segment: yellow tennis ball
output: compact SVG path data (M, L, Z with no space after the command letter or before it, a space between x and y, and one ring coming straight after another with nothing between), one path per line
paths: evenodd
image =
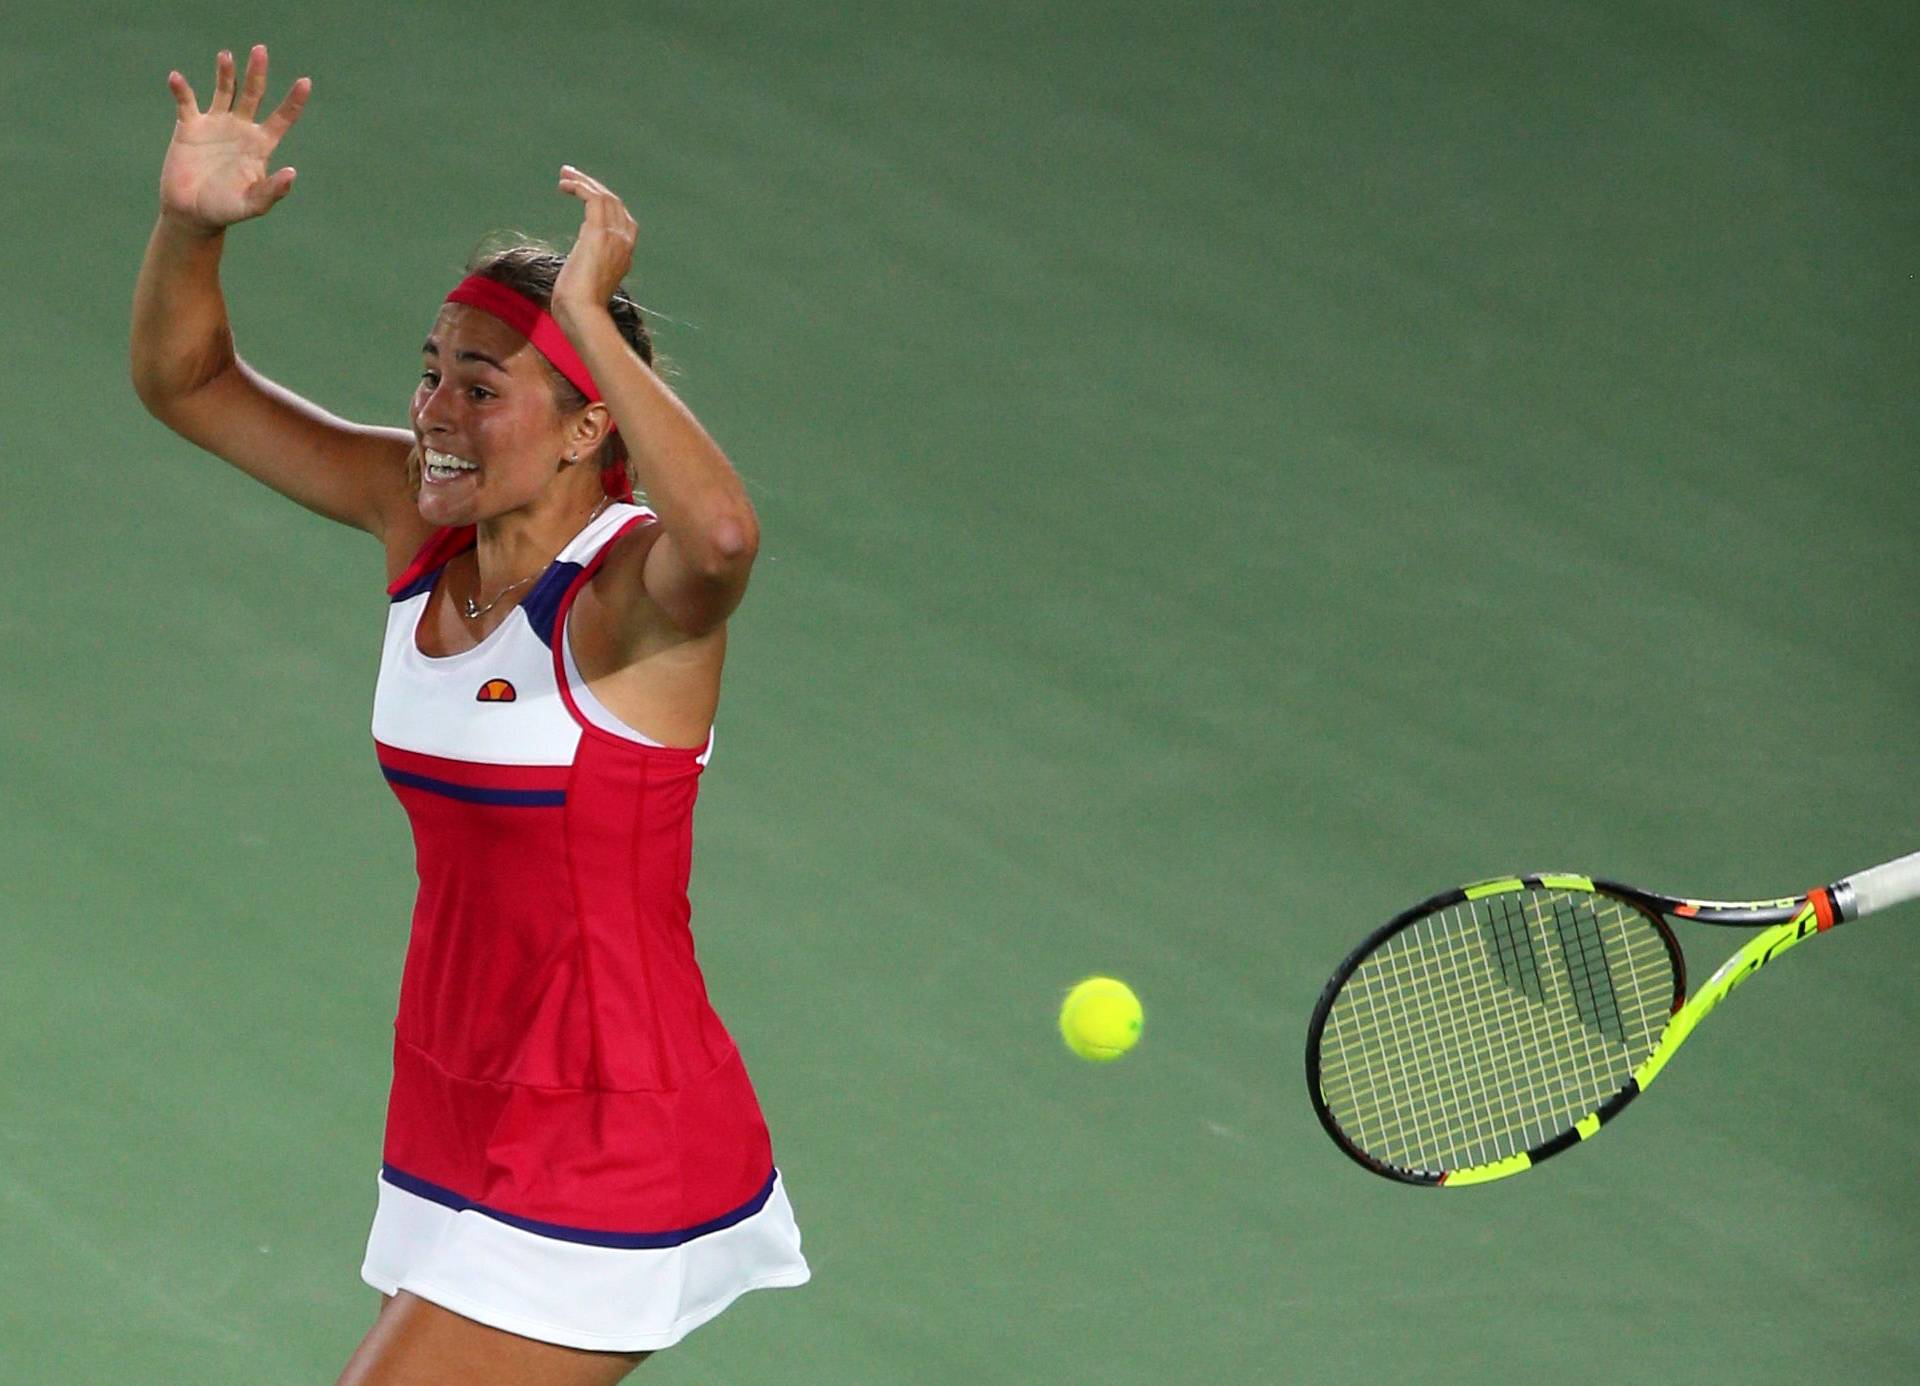
M1109 977L1094 976L1081 981L1067 993L1059 1017L1060 1032L1068 1048L1083 1059L1099 1062L1115 1060L1133 1047L1140 1037L1144 1019L1141 1003L1127 984Z

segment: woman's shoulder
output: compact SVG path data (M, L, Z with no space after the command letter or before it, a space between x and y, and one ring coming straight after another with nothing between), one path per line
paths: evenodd
M392 593L423 574L442 565L474 542L471 526L456 529L436 527L415 515L397 517L386 526L382 535L385 550L387 590Z
M408 536L409 549L402 545L389 545L387 593L391 596L398 596L475 544L475 532L472 526L440 528L427 527L423 522L420 527L425 533Z
M658 540L662 532L657 514L642 502L629 501L610 505L602 523L604 527L592 547L591 561L599 565L600 571L624 566L642 559Z

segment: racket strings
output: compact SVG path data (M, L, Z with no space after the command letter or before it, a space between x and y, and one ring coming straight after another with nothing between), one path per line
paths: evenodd
M1531 1149L1567 1130L1619 1090L1657 1042L1671 1012L1675 988L1672 960L1662 933L1635 908L1606 896L1529 888L1460 903L1430 914L1392 935L1354 969L1327 1014L1321 1050L1321 1093L1335 1122L1366 1154L1407 1170L1442 1171L1486 1164Z
M1540 1092L1539 1074L1529 1083L1522 1061L1527 1052L1585 1039L1563 1011L1487 1006L1488 996L1479 996L1477 1013L1461 984L1471 957L1463 935L1444 935L1430 923L1415 937L1426 946L1422 951L1402 949L1388 959L1400 965L1418 956L1423 962L1417 973L1402 965L1382 971L1392 984L1385 1004L1370 1007L1376 1025L1383 1013L1395 1026L1387 1071L1386 1104L1358 1113L1379 1130L1386 1155L1417 1164L1420 1154L1458 1155L1476 1145L1505 1155L1513 1147L1501 1143L1517 1107L1550 1117L1555 1114ZM1551 997L1560 985L1548 951L1536 977L1543 997ZM1454 1140L1435 1146L1432 1133L1445 1127ZM1415 1002L1410 985L1423 985L1430 994ZM1581 1057L1592 1061L1595 1045L1587 1040ZM1478 1052L1483 1058L1477 1068L1466 1061ZM1515 931L1503 928L1494 934L1512 939ZM1576 1003L1575 1010L1591 1013L1595 1007Z

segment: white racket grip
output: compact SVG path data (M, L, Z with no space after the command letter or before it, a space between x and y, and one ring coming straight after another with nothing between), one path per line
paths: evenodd
M1855 918L1920 898L1920 851L1888 863L1858 872L1838 884L1851 888L1855 905Z

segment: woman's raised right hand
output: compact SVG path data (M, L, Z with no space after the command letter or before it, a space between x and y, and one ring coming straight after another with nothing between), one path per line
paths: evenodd
M161 172L161 212L209 235L235 222L264 214L290 190L296 173L290 166L269 174L266 166L274 148L299 117L311 90L310 78L296 81L279 107L262 122L254 119L266 89L267 49L257 44L250 52L245 77L236 94L234 55L220 52L216 65L216 85L209 108L203 113L187 80L177 71L169 74L169 87L177 103L177 121Z

